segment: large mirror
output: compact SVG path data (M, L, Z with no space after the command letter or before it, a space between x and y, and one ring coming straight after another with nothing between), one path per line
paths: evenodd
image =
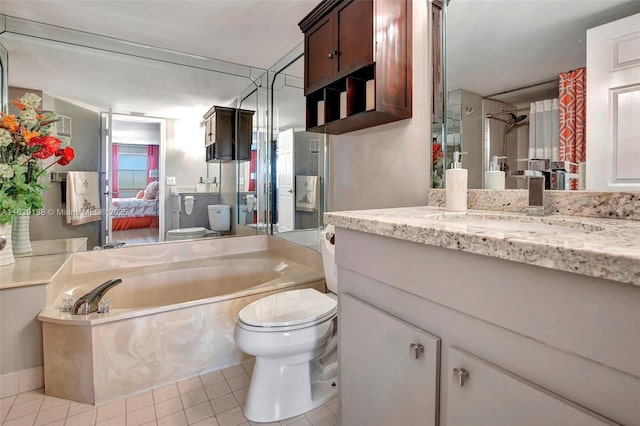
M76 151L76 159L67 167L55 166L49 170L49 188L45 192L45 206L56 212L63 208L65 171L91 171L101 173L112 199L107 205L110 213L127 211L127 202L139 199L150 201L142 209L148 213L145 218L111 217L108 227L102 221L71 227L63 216L54 214L31 218L31 240L88 237L88 249L108 243L124 241L128 244L141 244L167 240L171 230L204 227L208 236L244 235L260 232L272 232L279 234L277 225L271 230L273 215L271 178L275 176L271 152L281 128L274 131L276 139L270 139L268 107L271 86L275 87L278 112L272 119L296 131L304 130L304 120L293 120L287 124L287 115L303 111L302 85L298 77L295 96L287 91L293 74L302 75L300 70L284 72L279 67L291 58L285 57L273 67L270 74L264 69L151 47L1 15L7 28L0 36L0 44L8 50L10 99L18 98L26 91L35 92L43 98L43 106L71 120L70 144ZM205 162L203 115L214 105L237 108L252 111L251 156L245 161ZM212 232L207 205L228 205L229 230ZM314 223L307 221L292 226L291 231L307 228L317 230L322 207L315 206ZM317 143L316 157L324 155L323 143ZM145 199L154 186L158 188L156 195Z
M446 138L440 138L438 133L433 134L434 156L444 153L434 170L433 187L442 187L444 169L451 163L453 151L465 151L462 161L469 174L469 188L495 188L493 179L486 172L505 171L505 188L526 188L525 170L544 172L548 189L583 189L579 171L584 160L584 139L562 141L571 132L567 130L577 113L584 120L584 110L565 109L567 99L585 86L586 44L586 29L640 12L640 3L634 0L586 1L452 0L446 6L446 85L447 89ZM558 147L569 145L577 147L571 153Z

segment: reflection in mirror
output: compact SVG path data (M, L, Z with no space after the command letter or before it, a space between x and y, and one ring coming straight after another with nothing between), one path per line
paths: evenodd
M452 0L446 8L446 66L448 99L447 108L447 135L438 148L450 153L455 150L469 152L463 159L463 167L469 171L469 188L526 188L526 175L541 173L546 176L546 189L585 189L579 171L586 159L585 146L585 101L586 29L640 12L640 2L627 0L585 1L560 0L551 2L491 0ZM504 187L500 182L499 175L506 176Z
M167 51L120 41L63 28L7 17L7 31L0 35L0 43L8 50L10 98L15 99L29 90L43 97L43 107L68 118L70 143L76 151L76 159L66 168L51 167L60 179L46 182L50 187L44 193L45 209L53 213L31 218L31 239L35 241L79 237L86 237L88 249L119 241L135 244L167 240L171 230L202 227L205 231L177 237L189 238L234 235L235 225L225 231L211 232L207 205L229 203L229 219L238 217L236 161L228 161L233 178L225 182L225 163L205 163L203 115L214 105L235 105L238 94L265 74L265 70ZM76 226L68 225L63 214L64 174L68 171L88 171L101 176L102 186L116 202L102 203L103 221ZM254 111L266 104L257 97L253 101L247 100L242 106ZM133 206L141 200L148 201L148 206ZM120 43L115 47L101 50L110 43ZM100 47L88 47L89 42L97 42ZM135 50L135 54L126 52L128 48ZM254 121L254 134L259 123ZM227 192L231 197L221 199ZM100 138L107 133L111 138Z
M272 212L273 235L319 251L319 232L322 225L322 216L324 209L324 192L325 134L305 132L305 100L303 86L304 59L302 53L302 44L286 56L269 72L273 105L272 129L271 138L273 146L271 163L273 192L271 196L272 202L275 207Z

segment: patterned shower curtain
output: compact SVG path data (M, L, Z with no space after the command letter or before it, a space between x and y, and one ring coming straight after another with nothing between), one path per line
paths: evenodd
M586 161L586 146L585 135L586 113L586 91L585 68L581 68L565 73L559 74L559 102L560 106L559 121L560 130L559 135L559 159L576 163L580 163ZM573 180L571 186L572 190L577 189L577 181ZM572 167L571 173L577 173L577 167Z

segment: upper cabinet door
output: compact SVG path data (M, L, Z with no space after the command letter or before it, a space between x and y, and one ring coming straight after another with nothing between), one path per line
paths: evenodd
M617 191L640 191L640 111L640 23L640 13L587 30L587 102L586 149L587 169L586 190Z
M556 425L571 426L596 426L616 424L569 401L471 354L458 348L452 347L448 349L447 362L443 365L450 370L442 373L444 380L448 380L446 400L446 426L511 426L515 425L522 426Z
M373 51L373 0L347 0L336 8L334 12L334 29L336 73L336 77L341 77L351 72L370 64L374 62Z
M335 64L333 36L333 25L332 14L329 14L321 19L311 28L305 34L305 94L313 91L323 86L332 80L335 74Z

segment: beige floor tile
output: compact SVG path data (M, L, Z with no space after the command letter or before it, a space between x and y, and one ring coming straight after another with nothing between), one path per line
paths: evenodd
M184 410L189 424L196 423L206 418L214 416L214 412L209 401L197 405Z
M171 399L179 396L178 386L175 383L167 385L152 390L154 401L156 403Z
M216 398L226 394L231 393L231 390L226 381L206 387L205 390L209 399L212 400Z
M153 405L152 405L133 411L128 412L126 415L126 420L127 426L139 426L149 422L155 420L155 411Z
M311 426L311 423L305 416L298 418L294 421L290 423L286 423L286 426ZM282 424L285 425L285 423Z
M221 370L224 377L228 380L231 378L235 377L244 373L245 373L244 369L241 364L240 364L228 367Z
M67 416L72 416L88 411L97 409L94 405L90 404L81 403L73 401L70 404Z
M167 416L157 419L157 426L185 426L188 424L185 415L184 411L180 411Z
M211 405L215 413L218 414L231 409L239 405L234 395L230 393L217 398L211 400Z
M5 407L7 408L0 408L0 424L2 423L10 410L10 407Z
M249 421L248 424L248 425L253 426L281 426L281 423L279 422L262 423L258 423Z
M39 426L59 420L66 418L69 405L68 403L59 406L39 411L35 421L34 426Z
M227 380L228 383L232 391L233 391L249 386L250 382L250 377L244 372L243 371L242 375L239 375L233 378Z
M199 376L191 378L177 383L180 394L188 393L198 389L203 388L203 386Z
M215 417L209 417L196 423L192 424L192 426L219 426L219 424L216 419Z
M126 414L126 399L120 399L118 400L109 402L104 404L97 407L97 417L96 422L102 422L102 421L116 417L122 416Z
M60 419L44 425L42 426L64 426L66 419Z
M153 404L153 396L151 390L143 393L133 396L126 398L126 411L127 413L138 410L142 408Z
M183 406L180 397L175 397L155 404L156 418L164 417L177 412L183 410Z
M33 413L26 416L24 416L5 421L2 425L3 426L31 426L35 420L37 415L37 413Z
M98 426L126 426L126 416L127 415L123 414L116 417L113 417L106 420L100 421L95 425Z
M326 407L330 410L337 416L341 415L340 414L340 405L339 398L336 397L330 401L326 404Z
M65 422L65 426L87 426L94 425L95 423L97 409L93 406L92 409L72 416L67 417Z
M305 414L305 417L311 422L313 426L332 426L336 424L338 420L336 415L330 410L326 406L322 406Z
M37 415L37 413L41 404L41 399L33 399L26 402L19 404L14 404L11 408L5 420L10 420L28 415L35 414Z
M248 361L244 361L242 364L243 367L247 374L250 376L252 375L255 365L255 358L253 359Z
M246 402L247 396L249 390L249 386L244 388L240 389L233 392L234 397L235 397L239 404L243 404Z
M11 396L0 399L0 408L7 408L11 407L11 406L16 399L18 397L15 395L13 396Z
M14 406L20 404L37 400L42 401L45 395L43 389L40 389L22 393L17 396L13 404Z
M209 399L204 389L200 389L195 391L194 391L180 396L184 409L186 409L199 404L208 400Z
M200 378L202 382L205 387L224 381L226 379L225 378L220 370L202 374Z
M52 408L62 405L69 405L70 401L65 399L49 396L45 396L43 400L42 404L40 407L40 411L46 410Z
M216 417L220 425L221 426L236 426L247 421L240 407L236 407L232 409L216 415Z
M158 425L157 420L152 420L154 421L151 421L140 426L156 426Z

